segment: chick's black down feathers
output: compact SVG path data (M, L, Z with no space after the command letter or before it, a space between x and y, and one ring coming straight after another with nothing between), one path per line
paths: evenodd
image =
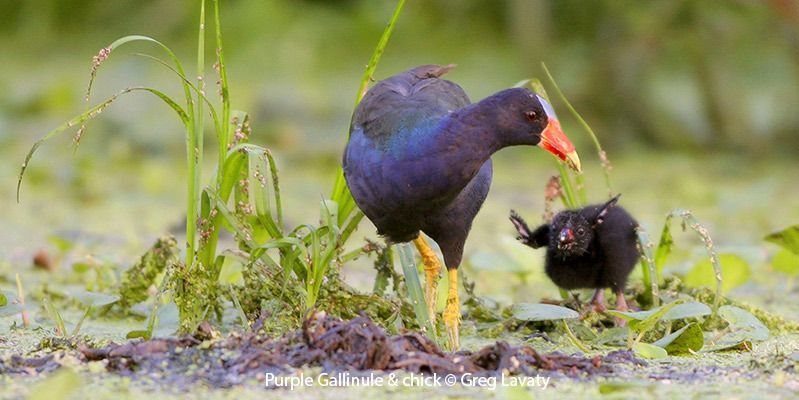
M634 218L617 204L619 195L604 204L592 205L579 209L565 210L557 214L549 224L543 224L534 230L530 230L524 220L515 212L511 212L511 220L520 235L518 239L523 243L533 248L547 247L545 263L545 272L556 285L565 289L594 288L612 288L616 293L624 289L629 275L640 257L635 230L638 225Z

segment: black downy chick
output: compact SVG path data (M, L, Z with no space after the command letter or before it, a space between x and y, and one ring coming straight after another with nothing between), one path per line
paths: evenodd
M611 288L617 295L617 310L628 310L623 294L627 279L640 256L637 244L635 228L639 225L623 208L617 205L619 194L606 203L573 210L565 210L555 215L551 223L539 226L535 231L531 231L523 219L512 210L510 218L520 235L518 239L523 243L533 248L547 247L545 263L545 272L556 285L564 289L592 288L596 290L591 300L595 310L604 312L604 288Z

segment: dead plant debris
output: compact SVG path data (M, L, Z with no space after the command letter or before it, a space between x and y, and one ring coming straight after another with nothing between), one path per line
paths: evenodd
M417 332L409 332L392 336L365 315L346 321L318 312L305 321L302 327L278 338L271 338L255 333L233 334L219 341L202 341L193 336L130 342L93 349L85 346L79 348L84 361L106 360L107 369L124 375L158 377L168 381L178 379L203 380L214 386L231 386L248 380L263 377L265 372L286 373L296 368L319 367L327 371L403 370L418 373L495 375L500 374L526 375L547 374L580 378L612 375L616 364L645 365L628 351L616 351L604 356L567 355L559 352L543 354L528 346L513 346L502 340L473 352L446 353L427 337Z

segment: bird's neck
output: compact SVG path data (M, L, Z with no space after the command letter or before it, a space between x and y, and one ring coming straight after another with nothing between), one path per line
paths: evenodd
M445 154L453 159L454 164L476 174L480 167L496 152L503 148L518 145L534 145L534 136L523 132L518 133L502 130L502 105L507 94L503 91L478 102L453 112L446 117L439 135L436 139L438 154Z

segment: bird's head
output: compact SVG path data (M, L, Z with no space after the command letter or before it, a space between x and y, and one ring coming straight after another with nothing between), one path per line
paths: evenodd
M556 215L552 222L550 232L550 249L564 256L578 256L586 253L594 237L592 222L585 218L580 212L572 210L566 210Z
M573 144L563 132L558 119L551 105L541 96L523 88L513 88L500 93L501 104L500 122L508 136L519 144L534 144L551 153L565 162L571 168L576 171L581 172L580 160Z
M604 223L611 209L617 205L621 193L601 205L589 206L581 209L573 210L565 210L559 213L554 217L550 226L550 249L555 251L564 256L578 256L587 252L591 243L595 237L597 228Z

